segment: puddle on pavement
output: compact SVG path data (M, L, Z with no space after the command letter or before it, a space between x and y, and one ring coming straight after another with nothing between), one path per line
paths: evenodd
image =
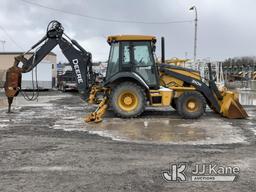
M62 106L62 109L58 108L58 119L50 128L68 131L77 131L86 132L115 140L126 142L154 144L190 144L194 145L217 144L246 143L246 139L241 132L240 128L232 125L229 121L220 117L208 117L204 116L197 120L186 120L175 117L147 118L124 119L116 118L104 118L103 122L97 124L89 123L90 124L84 123L83 118L86 114L82 111L84 106Z
M117 122L112 121L91 126L90 132L95 132L96 133L100 131L107 133L111 134L115 138L119 140L128 140L137 141L154 142L167 143L171 141L174 142L183 141L193 141L205 139L206 137L205 131L199 128L198 129L194 129L190 127L182 127L177 125L177 121L181 120L170 120L166 119L160 120L143 120L137 119L139 120L133 120L121 122L118 119Z
M12 114L15 118L15 122L11 123L20 127L21 123L29 125L32 116L35 119L49 118L56 117L56 123L50 127L54 129L59 129L67 131L82 131L87 132L116 140L127 142L163 144L191 144L195 145L214 144L244 143L245 139L241 132L240 128L231 125L227 120L217 117L207 117L205 116L197 120L184 120L179 118L171 117L151 118L122 119L116 118L104 118L104 122L97 124L88 124L84 123L83 118L86 115L84 111L84 105L80 104L77 106L64 105L58 106L54 106L54 104L49 102L60 98L57 96L42 96L38 103L36 102L29 103L25 102L20 103L20 97L18 100L19 106L14 103L14 107L18 106L22 109L17 109L17 113ZM8 116L7 114L0 120L5 121ZM33 108L24 108L24 106L33 106ZM2 124L11 124L7 122L0 122ZM0 129L4 129L7 127L3 125Z
M7 104L7 100L4 98L0 98L0 108L3 108L9 106Z
M129 120L131 121L117 119L115 120L107 120L102 123L98 124L94 124L86 128L90 133L96 134L107 137L110 137L114 140L143 143L170 144L212 144L235 143L240 143L245 141L245 139L239 132L236 127L231 126L229 123L219 119L211 118L213 119L203 119L194 121L192 120L170 119L149 119L147 120L143 119Z

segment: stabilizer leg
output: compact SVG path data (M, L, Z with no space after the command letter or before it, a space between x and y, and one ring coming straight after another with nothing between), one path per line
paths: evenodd
M84 121L87 123L91 122L98 123L102 121L102 118L106 112L108 106L107 102L108 104L108 97L106 96L105 95L103 99L100 103L97 109L88 116L84 118Z

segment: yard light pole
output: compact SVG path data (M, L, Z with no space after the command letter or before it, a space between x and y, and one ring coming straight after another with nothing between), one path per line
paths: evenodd
M194 10L195 12L195 21L194 19L195 23L195 27L194 42L194 62L196 62L197 52L197 30L198 24L197 26L198 19L198 15L196 6L191 7L189 10L192 10L190 11Z
M6 41L2 40L0 40L0 41L2 44L3 52L5 52L5 45Z

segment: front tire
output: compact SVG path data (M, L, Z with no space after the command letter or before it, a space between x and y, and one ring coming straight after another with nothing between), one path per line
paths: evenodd
M188 119L196 119L200 117L204 114L206 107L206 103L205 99L199 92L195 91L193 92L185 92L179 97L178 98L176 103L177 111L183 118Z
M125 118L130 118L139 116L140 114L144 112L146 105L146 97L144 89L138 85L134 83L130 82L123 82L112 88L110 98L111 105L113 109L113 110L117 116Z

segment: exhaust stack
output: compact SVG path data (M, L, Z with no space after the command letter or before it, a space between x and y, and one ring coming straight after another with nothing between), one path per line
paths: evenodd
M161 62L164 63L165 63L165 41L164 37L161 37Z

